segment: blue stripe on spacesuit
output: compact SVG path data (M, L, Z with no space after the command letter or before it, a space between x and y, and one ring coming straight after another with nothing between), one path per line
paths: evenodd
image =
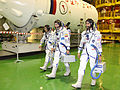
M61 56L61 52L58 44L57 48L58 47L60 54L59 56Z
M84 69L84 73L85 75L85 71Z
M49 41L50 45L51 44L53 43Z
M67 46L65 44L61 43L59 44L63 45L66 49L67 51Z
M82 47L78 47L78 50L82 51L80 50L84 49Z
M58 63L57 62L56 67L58 67Z
M92 57L93 59L97 59L96 58L90 55L90 57Z
M89 56L86 61L87 63L89 59Z
M57 46L60 52L60 55L58 56L61 56L61 53L64 53L60 51L59 45ZM66 47L63 43L59 43L64 46L67 51L67 45ZM65 52L64 54L66 54Z
M45 46L46 50L47 48L47 43Z
M86 47L86 52L88 56L89 58L89 55Z
M50 50L48 47L47 43L45 46L46 49Z

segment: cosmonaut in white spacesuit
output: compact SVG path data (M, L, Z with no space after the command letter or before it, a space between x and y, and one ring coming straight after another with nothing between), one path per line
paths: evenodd
M52 72L50 74L46 74L47 77L51 78L55 78L56 76L56 72L58 67L59 61L61 57L62 56L63 56L67 54L69 54L70 46L70 35L68 31L65 27L62 26L62 22L59 20L57 20L53 23L55 24L56 32L56 37L55 46L55 50L54 59ZM64 76L66 76L70 75L70 68L69 63L64 63L66 68L66 73L65 71Z
M54 32L51 30L49 25L45 25L44 29L45 31L43 36L40 42L40 44L39 48L42 48L42 44L45 43L45 51L46 53L44 65L45 66L39 68L45 71L46 71L48 63L50 62L50 66L48 66L49 69L52 68L53 61L52 58L54 54L54 53L50 51L53 49L54 42L54 38L53 35L54 37Z
M81 40L78 50L78 58L80 58L80 66L78 72L78 79L76 83L71 85L73 86L71 87L80 88L81 88L81 86L84 74L85 74L85 71L88 60L90 60L90 68L92 69L94 66L96 62L96 57L97 53L94 47L90 46L92 45L96 46L99 52L99 60L101 60L102 47L101 44L101 35L99 31L98 32L97 28L94 28L94 21L91 19L87 19L86 22L86 26L87 30L82 32L81 36ZM92 79L91 85L95 85L96 84L96 80L94 79ZM96 76L96 73L93 72L93 76ZM82 49L81 58L80 56L80 52Z

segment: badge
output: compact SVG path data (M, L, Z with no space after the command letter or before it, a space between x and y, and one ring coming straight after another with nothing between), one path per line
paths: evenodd
M68 11L68 7L66 3L67 2L61 1L59 5L59 10L62 15L65 15Z

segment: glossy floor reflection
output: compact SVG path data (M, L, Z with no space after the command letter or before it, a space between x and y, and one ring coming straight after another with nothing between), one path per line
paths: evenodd
M57 73L56 79L49 79L44 75L51 72L51 70L48 70L45 72L42 71L38 68L43 65L44 61L45 54L44 53L39 55L33 55L19 58L22 60L24 60L24 62L15 64L14 62L16 59L5 60L1 60L0 63L0 90L77 90L71 87L71 85L77 81L77 74L79 66L79 61L77 58L77 49L72 49L71 52L71 54L75 54L76 56L77 62L73 63L72 62L70 66L71 68L71 76L67 77L64 77L63 75L65 71L65 69L64 64L60 62ZM89 63L88 63L83 81L81 90L118 90L120 89L119 85L120 85L120 48L120 44L104 44L103 47L103 62L104 60L107 64L107 69L105 73L97 80L97 85L93 87L91 86L90 85L91 79L90 74L90 70Z

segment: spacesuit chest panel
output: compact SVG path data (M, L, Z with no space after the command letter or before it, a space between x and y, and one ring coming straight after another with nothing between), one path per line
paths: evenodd
M85 35L86 45L85 46L88 50L89 51L94 50L94 48L90 46L92 45L90 44L94 44L95 46L95 33L93 32L86 32Z
M91 43L91 40L94 39L93 34L94 33L89 33L91 32L87 33L86 32L85 37L86 43Z
M60 51L60 52L65 54L66 52L65 37L65 32L63 28L61 31L60 29L60 31L56 33L57 42L58 46L58 48Z
M60 40L60 32L56 32L56 36L57 44Z
M46 41L45 40L46 48L46 49L51 50L52 42L53 38L52 40L51 33L50 32L45 35Z
M45 33L45 40L46 44L49 39L50 33Z
M61 34L60 37L60 41L59 46L60 44L60 50L65 52L66 50L65 46L66 48L65 44L65 40L64 31L62 30L60 34Z

